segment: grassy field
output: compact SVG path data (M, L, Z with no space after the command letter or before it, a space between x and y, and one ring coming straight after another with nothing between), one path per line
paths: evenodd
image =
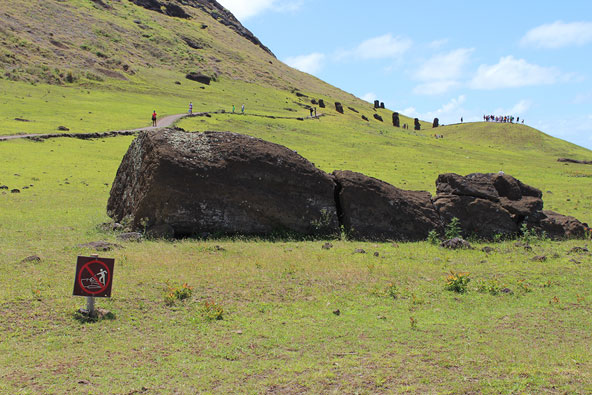
M384 392L583 393L592 391L590 340L592 286L590 253L569 253L574 246L590 246L587 241L536 242L530 252L509 242L492 245L496 250L488 254L479 250L484 244L477 242L475 251L449 251L427 243L364 243L331 239L334 249L322 250L323 241L307 242L240 239L131 242L116 241L115 234L102 232L96 227L106 220L105 206L113 177L132 136L98 140L54 139L39 143L25 140L0 143L1 184L21 189L21 194L0 194L0 336L0 393L160 393L164 392L257 393L369 393ZM524 181L553 190L545 195L545 203L589 220L589 202L583 197L588 177L563 178L578 165L563 166L541 152L528 167L517 152L490 149L476 142L470 147L451 136L439 141L412 131L350 127L335 113L314 121L274 120L246 115L216 114L211 118L191 118L181 124L198 129L236 130L287 144L325 169L349 168L387 179L398 186L432 190L436 173L497 170L493 157L515 167ZM96 252L78 245L97 240L116 242L123 247L100 255L116 258L113 298L98 303L115 314L115 319L92 323L79 322L74 315L85 299L71 296L76 256ZM444 289L449 272L469 272L468 292L461 294ZM182 289L184 283L193 288L191 298L170 304L169 292ZM41 262L21 262L29 255L39 255ZM476 156L473 160L456 161L454 155ZM367 254L353 253L356 248L363 248ZM542 162L548 169L536 172ZM543 254L545 262L532 261Z
M365 243L340 239L312 241L237 239L122 242L98 225L107 221L106 204L117 168L133 136L84 141L65 137L45 141L15 140L0 142L0 184L9 188L0 190L0 394L64 393L361 393L592 393L592 255L572 250L573 246L592 248L591 240L562 241L532 240L530 251L512 241L486 244L474 241L475 250L450 251L428 243ZM75 133L98 132L147 126L152 109L163 115L184 113L190 100L195 111L213 114L183 119L178 125L190 132L214 130L248 134L290 147L329 173L337 168L359 171L405 189L435 191L435 180L439 173L506 172L543 191L545 207L592 224L592 166L558 163L558 157L592 160L592 152L546 135L527 126L477 123L433 128L425 121L420 131L392 127L390 110L374 110L370 104L285 65L195 9L190 20L178 20L119 1L106 11L90 1L44 2L8 0L0 6L0 134L55 133L60 125ZM79 245L101 239L121 246L100 255L115 258L113 297L97 303L114 314L114 318L87 323L75 314L85 299L71 296L76 257L97 252ZM450 273L466 273L470 281L462 294L445 289ZM185 79L186 72L197 70L217 78L207 86ZM328 103L318 119L308 118L312 98ZM186 38L203 44L203 50L187 47ZM232 106L244 105L246 114L231 114ZM336 113L335 101L343 103L345 114ZM413 125L413 120L402 115L401 124ZM480 249L487 245L494 248L489 254ZM320 248L329 241L333 249Z

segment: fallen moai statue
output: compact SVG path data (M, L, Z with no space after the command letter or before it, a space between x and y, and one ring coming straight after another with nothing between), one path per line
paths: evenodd
M574 218L543 210L542 192L506 174L471 174L465 177L455 174L443 174L438 177L436 198L426 192L402 190L383 181L350 171L338 171L328 174L318 169L310 162L288 148L241 134L218 132L188 133L179 129L170 128L151 132L143 132L132 142L118 170L107 206L108 215L118 222L127 219L134 230L144 231L148 237L176 237L235 234L269 236L288 233L314 237L337 236L342 228L354 239L415 241L425 240L432 229L439 233L454 217L459 218L464 236L475 235L488 239L501 235L517 235L523 224L555 238L584 237L587 226Z

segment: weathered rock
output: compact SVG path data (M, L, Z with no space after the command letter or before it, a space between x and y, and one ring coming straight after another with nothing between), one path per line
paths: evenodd
M117 244L104 241L94 241L96 242L91 242L83 244L78 245L78 247L83 248L89 248L94 249L97 251L110 251L117 248L122 248L122 246Z
M339 227L334 197L335 182L329 175L315 168L313 164L285 147L240 134L215 132L189 133L176 129L165 129L154 133L143 133L132 143L121 164L112 188L107 210L109 215L117 221L129 216L134 229L166 224L173 228L175 237L205 234L230 234L267 235L279 232L290 232L309 235L337 235Z
M325 243L322 247L322 249L328 250L332 248L333 248L333 247L332 243L326 242L328 243Z
M365 254L366 254L366 251L364 249L358 248L359 249L355 249L354 252L354 253Z
M362 115L361 118L365 121L369 122L369 120L366 116Z
M583 223L571 216L562 215L552 211L543 211L540 221L534 225L534 228L539 231L544 231L549 237L554 239L575 238L583 238L586 234L587 224Z
M316 99L312 99L311 102L311 104L316 105L318 105L318 103Z
M383 122L383 118L378 114L373 114L374 118L379 121L382 122Z
M355 113L359 113L359 111L352 107L348 107L349 110Z
M421 130L421 125L418 118L415 118L414 121L414 129L418 131Z
M170 225L165 223L163 224L157 224L150 227L146 230L146 237L149 239L162 239L169 240L175 238L175 229Z
M212 79L212 78L201 73L197 72L191 72L186 75L187 79L201 83L207 85L209 85Z
M483 238L490 239L497 235L513 235L517 233L519 229L518 224L513 220L512 215L499 204L493 201L481 198L470 196L449 195L437 194L434 204L439 212L444 223L449 223L454 217L459 218L463 236L467 237L473 235Z
M64 126L58 126L57 130L58 129L60 131L69 131L70 129Z
M128 232L120 234L116 237L116 238L121 241L128 242L138 242L142 241L143 237L142 233L136 232Z
M341 103L339 102L335 102L335 105L336 111L342 114L344 113L343 107Z
M496 202L499 202L499 194L496 189L489 174L475 173L463 176L453 173L447 173L445 174L440 174L436 180L437 194L452 195L475 197L486 199Z
M489 246L485 246L480 250L488 254L495 251L495 249Z
M20 263L28 263L30 262L37 263L41 262L41 258L37 255L31 255L33 256L29 256L21 260Z
M442 226L439 216L432 203L431 196L428 192L402 190L380 180L362 174L349 171L335 171L333 174L338 185L337 190L343 225L346 231L354 238L374 240L408 240L412 241L425 240L431 230L441 230Z
M568 254L577 253L585 253L589 252L589 251L587 247L583 247L577 246L572 248L571 248Z
M400 127L400 123L399 114L398 112L394 112L392 116L393 126L398 127Z
M9 189L8 186L4 185L1 185L0 188L0 190L7 190Z
M10 191L10 192L14 194L15 193L20 193L21 191L19 189L15 188Z
M456 237L458 238L453 238L445 241L441 243L441 247L447 248L450 249L472 249L472 247L470 243L461 238Z
M434 118L433 123L433 128L435 128L439 127L439 120L438 118Z
M560 162L570 163L579 164L592 164L592 161L584 160L579 160L568 158L558 158L557 161Z

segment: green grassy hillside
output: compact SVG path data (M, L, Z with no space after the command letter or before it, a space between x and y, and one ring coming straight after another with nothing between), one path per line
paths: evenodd
M335 238L332 250L321 250L324 241L237 239L124 242L98 225L107 220L106 203L117 168L133 136L89 140L67 139L0 141L0 187L0 228L0 393L368 393L591 393L592 255L575 247L590 247L590 240L553 241L530 239L531 251L512 241L490 244L492 252L483 252L484 243L474 241L475 250L450 251L428 243L362 243ZM0 136L21 133L55 133L60 125L78 133L145 127L154 108L161 115L185 112L191 100L195 111L213 114L182 119L178 125L189 132L214 130L244 133L288 146L327 171L349 169L377 177L402 188L434 191L437 174L503 171L543 191L545 207L592 223L592 166L558 163L558 156L592 160L592 152L522 125L471 123L433 128L425 121L420 131L392 127L390 110L374 110L371 105L317 79L285 66L262 48L240 36L198 8L182 6L192 19L179 19L141 8L126 0L2 0L0 10ZM116 318L90 324L74 314L85 300L71 296L76 257L98 252L81 244L99 240L119 244L112 250L99 253L116 259L113 298L98 300L98 305L111 311ZM445 288L449 272L467 272L471 280L462 294ZM198 71L216 78L209 86L184 79L188 71ZM327 102L318 119L307 119L312 98ZM174 298L185 282L193 291L184 301ZM344 103L344 115L336 112L334 101ZM231 114L232 104L238 111L244 102L246 114ZM401 124L414 124L402 115Z

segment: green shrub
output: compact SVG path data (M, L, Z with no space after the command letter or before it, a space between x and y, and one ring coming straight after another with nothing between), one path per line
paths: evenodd
M445 233L445 237L447 240L452 239L457 237L461 237L461 228L460 221L457 217L453 217L449 224L446 226Z
M437 245L440 243L439 236L436 230L432 230L428 233L427 240L428 242L433 245Z
M454 273L456 272L451 271L449 275L446 278L445 289L451 291L459 293L466 293L468 289L468 284L471 280L469 277L470 273L466 272L460 272Z
M224 311L222 306L213 301L205 301L202 306L201 313L204 318L209 321L222 320Z

